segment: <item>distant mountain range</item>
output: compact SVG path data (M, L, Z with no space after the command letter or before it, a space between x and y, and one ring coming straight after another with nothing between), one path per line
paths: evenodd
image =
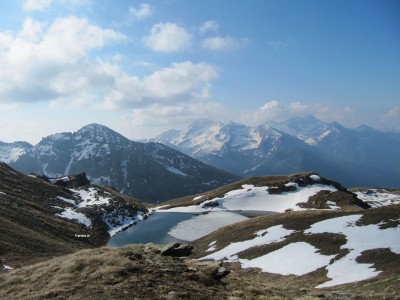
M155 142L141 143L132 141L104 126L96 124L86 126L74 133L59 133L43 138L37 145L33 146L25 142L8 143L0 143L0 160L23 172L41 174L51 177L56 177L74 173L86 172L92 184L101 184L115 187L118 191L145 201L157 202L202 192L237 180L239 177L207 165L167 146Z
M232 122L226 124L209 120L201 120L194 123L185 130L169 130L148 141L163 143L215 167L243 176L255 176L303 172L309 170L317 171L324 176L340 181L347 186L373 186L400 187L400 133L382 132L363 125L354 129L346 128L336 122L326 123L312 116L291 118L285 122L277 123L269 123L256 127L251 127Z

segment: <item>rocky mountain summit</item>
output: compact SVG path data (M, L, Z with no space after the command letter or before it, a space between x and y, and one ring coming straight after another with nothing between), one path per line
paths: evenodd
M202 120L195 122L184 130L169 130L149 140L162 143L172 147L206 163L239 175L244 177L295 173L313 170L324 176L341 182L347 186L356 186L367 187L372 186L399 187L400 169L400 155L398 150L400 146L400 133L380 132L364 125L354 129L345 128L337 122L325 123L312 116L293 118L281 123L272 122L256 127L252 127L232 122L226 124L209 120Z

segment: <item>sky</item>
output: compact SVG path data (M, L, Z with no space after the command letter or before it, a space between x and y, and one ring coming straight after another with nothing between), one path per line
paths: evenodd
M380 130L400 130L400 1L392 0L190 0L0 0L0 141L11 142L22 140L35 144L45 136L59 132L73 132L90 123L103 124L134 140L152 137L168 129L182 129L199 118L207 118L224 122L234 121L254 127L269 121L281 122L291 117L313 115L326 122L336 121L351 128L365 124Z

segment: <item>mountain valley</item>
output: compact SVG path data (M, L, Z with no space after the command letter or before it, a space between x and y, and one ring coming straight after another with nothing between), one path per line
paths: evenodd
M111 299L153 298L158 299L321 299L398 299L400 260L399 238L400 218L400 191L379 189L346 189L342 185L311 172L288 175L256 177L241 180L207 192L165 202L156 207L118 193L109 188L90 184L83 174L52 178L27 175L0 164L0 215L2 223L0 253L3 270L0 274L0 298L5 299L86 299L90 298ZM190 241L189 247L178 243L158 245L152 243L132 245L117 248L101 247L120 230L134 228L135 221L144 224L160 213L173 214L177 212L193 215L192 219L180 221L168 233ZM235 219L232 215L241 215L244 219ZM262 214L271 210L274 214ZM227 219L231 222L220 222Z

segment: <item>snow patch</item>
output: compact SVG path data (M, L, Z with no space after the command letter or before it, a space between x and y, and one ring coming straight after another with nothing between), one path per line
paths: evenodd
M356 192L357 197L367 203L372 207L378 207L396 204L400 204L400 195L394 194L389 192L385 190L381 191L381 192L376 189L371 189L371 190L360 192Z
M310 178L311 179L314 181L319 181L321 179L320 176L313 174L315 175L311 175Z
M243 268L261 268L263 272L276 273L283 275L288 275L292 274L298 276L303 275L316 270L329 264L330 260L336 256L334 255L327 256L317 253L320 250L309 244L304 242L296 242L285 246L277 250L256 258L250 260L244 259L239 260Z
M330 287L336 285L364 280L377 276L381 272L375 270L372 264L364 264L356 262L356 258L360 256L363 251L381 248L390 248L392 252L400 254L400 227L392 228L380 229L378 224L374 224L363 226L359 226L355 223L360 220L362 215L358 214L325 220L314 224L309 229L305 231L306 234L321 233L333 233L344 234L347 240L346 244L341 246L341 249L348 249L350 252L339 260L334 262L327 267L328 272L327 276L332 279L316 287L319 288Z
M216 241L211 242L208 246L209 248L205 251L208 252L212 252L216 250Z
M73 205L76 205L76 201L72 199L68 199L60 196L57 196L56 198L65 202L69 203Z
M181 171L180 170L173 167L167 167L166 169L170 172L178 175L185 176L185 177L189 175Z
M77 212L75 211L71 208L65 208L64 211L56 215L66 219L74 220L81 224L85 225L86 227L90 227L92 224L91 220L88 218L82 213Z
M232 243L224 248L200 259L201 260L211 259L216 260L226 259L229 261L236 261L239 259L235 254L253 247L265 245L282 241L288 236L294 232L294 230L289 230L285 229L282 225L277 225L264 230L262 230L255 232L256 236L254 239L238 242Z

